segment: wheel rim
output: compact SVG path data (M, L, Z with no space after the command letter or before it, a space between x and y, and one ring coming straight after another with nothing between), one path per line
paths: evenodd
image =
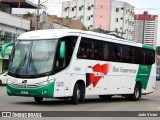
M80 90L78 88L77 93L77 99L80 99Z
M138 98L139 96L139 89L137 87L135 90L135 97Z

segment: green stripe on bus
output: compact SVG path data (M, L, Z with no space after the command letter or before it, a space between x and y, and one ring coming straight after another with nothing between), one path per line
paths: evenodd
M154 47L152 46L147 45L143 45L143 48L151 49L154 50Z
M7 91L8 95L13 96L21 96L36 97L42 97L49 98L53 98L54 92L54 85L55 83L53 82L51 83L40 87L34 88L21 88L15 87L11 85L7 84L6 87L7 85ZM22 94L22 91L28 92L28 94Z
M145 89L147 88L147 86L149 79L151 71L152 65L139 65L138 73L137 74L136 78L136 82L140 81L142 85L142 88Z

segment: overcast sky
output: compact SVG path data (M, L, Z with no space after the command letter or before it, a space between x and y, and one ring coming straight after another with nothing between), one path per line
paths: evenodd
M135 7L135 13L143 13L143 11L148 11L150 15L151 14L154 14L159 16L159 20L157 21L159 21L158 34L157 38L158 44L156 45L160 46L160 0L121 0L119 1L123 1L127 2ZM43 4L43 5L47 6L47 13L51 14L52 15L56 15L60 17L61 16L62 6L62 2L65 1L72 1L70 0L49 0L46 2L44 1L47 1L45 0L41 0L41 4L42 2ZM26 13L28 11L32 12L36 12L35 10L29 11L31 10L26 9L28 10L20 10L22 11L13 10L13 13L17 12L20 14L23 13L21 12ZM34 4L38 3L38 0L28 0L30 1L36 3ZM45 2L46 3L43 3L43 2ZM41 11L43 11L42 9Z

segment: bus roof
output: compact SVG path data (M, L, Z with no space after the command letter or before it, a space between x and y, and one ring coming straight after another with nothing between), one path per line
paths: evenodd
M152 49L154 48L152 47L147 47L145 44L145 46L139 43L137 43L133 41L129 41L124 39L118 38L114 36L95 32L89 31L78 30L72 29L48 29L44 30L39 30L27 32L20 35L17 39L22 40L32 40L47 39L59 38L65 36L70 33L73 34L77 35L81 34L88 35L92 38L93 35L93 38L96 37L109 38L111 41L112 42L118 43L131 45L136 46Z

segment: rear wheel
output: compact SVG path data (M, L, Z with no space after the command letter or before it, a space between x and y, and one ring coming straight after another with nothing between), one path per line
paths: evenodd
M42 103L43 99L43 97L34 97L35 102L40 103Z
M140 84L136 84L134 90L134 92L130 97L132 101L138 101L141 96L141 85Z

